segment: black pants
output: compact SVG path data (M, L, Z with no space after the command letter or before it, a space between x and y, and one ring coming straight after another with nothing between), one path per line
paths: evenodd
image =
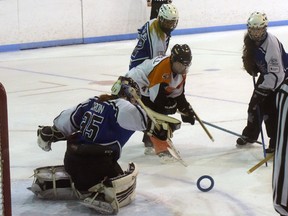
M159 10L162 5L163 4L167 4L167 1L162 1L156 2L152 0L151 10L150 19L150 20L156 18L157 18L159 11Z
M265 125L267 136L270 138L269 145L270 148L275 148L276 141L277 125L277 119L276 98L276 92L272 92L271 94L267 96L263 102L259 104L258 109L254 110L252 110L249 103L248 113L248 117L247 124L242 133L243 136L247 137L252 140L257 140L259 136L260 132L260 125L262 125L263 120Z
M98 156L88 155L80 155L66 150L64 161L64 165L65 169L71 177L76 189L80 191L87 191L91 187L99 183L106 177L110 178L115 177L123 173L122 169L116 161L114 161L112 156L102 156L96 155Z

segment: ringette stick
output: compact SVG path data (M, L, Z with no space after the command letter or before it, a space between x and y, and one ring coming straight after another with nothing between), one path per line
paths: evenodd
M268 156L267 156L262 160L254 166L247 171L248 175L249 174L253 172L265 163L267 164L268 161L273 158L274 154L275 153L270 153L272 154L268 154Z
M202 121L203 123L207 125L223 131L228 133L239 137L243 137L242 135L232 131L216 125L205 121L203 119ZM262 145L262 142L258 141L256 141L254 142Z
M263 154L264 158L266 158L266 151L265 147L264 136L262 126L261 116L260 109L259 105L257 105L256 107L257 111L256 109L258 117L258 123L259 125L261 138L262 142ZM254 89L256 89L256 82L255 77L253 74L253 79ZM267 161L265 162L266 166L268 166Z
M194 110L194 113L197 121L199 122L201 126L204 130L208 136L212 141L213 143L214 141L214 139L210 132L208 130L203 123L203 122L196 113Z
M175 147L172 142L172 140L168 139L168 143L169 145L168 150L173 157L177 159L180 163L186 167L189 165L183 160L183 159L178 151Z
M208 130L203 123L203 122L196 113L194 109L194 114L196 119L204 130L210 139L214 142L214 139L210 132ZM184 113L178 112L179 113L182 115L186 115Z
M129 88L129 91L131 94L135 99L138 103L144 110L148 116L155 125L158 130L162 129L160 127L160 126L152 114L147 108L137 94L134 88Z

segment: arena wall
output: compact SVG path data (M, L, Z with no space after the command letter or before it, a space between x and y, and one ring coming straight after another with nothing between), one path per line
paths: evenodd
M9 51L63 45L112 41L131 39L136 37L137 28L141 26L149 19L150 9L147 5L146 0L110 0L110 1L98 0L0 0L0 51ZM180 14L180 18L178 26L173 34L191 34L207 32L243 29L249 15L254 11L261 11L266 13L270 22L270 26L288 25L288 9L286 0L277 0L275 3L270 0L243 0L239 1L223 0L203 0L199 1L191 0L174 0L173 2L177 7Z

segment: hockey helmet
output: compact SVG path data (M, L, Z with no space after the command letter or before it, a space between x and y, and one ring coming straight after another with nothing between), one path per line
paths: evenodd
M119 97L120 98L124 98L131 102L132 104L136 104L136 100L134 98L130 93L129 88L133 87L140 99L141 97L140 89L138 85L132 78L128 77L120 76L116 82L113 85L111 89L111 94Z
M175 73L181 74L185 74L188 72L188 68L190 67L192 59L192 53L190 47L186 44L181 45L177 44L175 45L174 45L171 51L171 57L172 67L172 71Z
M170 34L176 27L178 23L179 15L177 8L174 5L170 4L163 4L159 9L158 18L160 27L166 34L170 35Z
M267 32L268 21L267 17L265 13L257 12L253 12L248 19L247 24L248 30L248 34L250 38L254 41L259 42L265 39Z

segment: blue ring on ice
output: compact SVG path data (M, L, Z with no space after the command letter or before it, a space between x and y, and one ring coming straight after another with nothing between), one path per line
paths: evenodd
M200 177L197 181L197 187L200 191L204 192L207 192L211 190L214 186L214 180L211 176L207 175L204 175ZM210 181L210 186L206 188L203 188L201 185L201 181L204 179L209 179Z

